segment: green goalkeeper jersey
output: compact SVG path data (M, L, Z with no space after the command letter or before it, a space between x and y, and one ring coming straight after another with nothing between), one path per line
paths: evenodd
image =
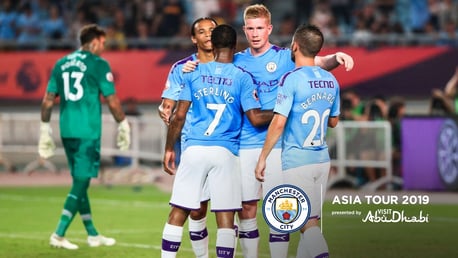
M47 92L52 92L60 95L60 133L62 138L98 139L101 135L101 104L100 95L107 96L115 93L113 78L109 64L105 59L86 51L78 50L68 55L57 61L53 69L47 88Z

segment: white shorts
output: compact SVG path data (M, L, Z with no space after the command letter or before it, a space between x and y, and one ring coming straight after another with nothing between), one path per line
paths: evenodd
M322 163L307 165L299 167L286 170L283 173L283 179L285 184L289 184L294 185L304 190L310 201L311 209L310 218L314 218L319 219L321 216L322 207L324 198L326 193L327 183L330 167L330 162L325 162L327 163Z
M200 203L202 199L205 183L207 183L211 201L211 211L222 211L241 210L241 190L239 158L223 147L215 146L190 146L181 154L181 162L175 176L170 204L179 207L190 210L196 210L200 208Z
M262 190L262 196L264 196L275 186L282 184L281 161L281 148L274 148L269 155L266 161L265 179L262 184L255 178L255 170L258 159L262 149L260 147L255 149L240 149L240 158L242 182L242 201L245 202L256 201L260 200Z

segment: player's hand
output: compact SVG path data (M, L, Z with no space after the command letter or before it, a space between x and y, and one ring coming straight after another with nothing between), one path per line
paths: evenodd
M121 150L126 150L129 148L130 144L130 126L127 120L128 119L125 119L119 123L118 126L117 145L117 147Z
M171 109L164 109L163 104L159 105L158 110L160 118L162 119L167 126L169 126L170 123Z
M193 72L196 68L199 62L198 58L197 60L192 61L190 60L185 63L182 68L182 72L186 73L191 72Z
M349 55L345 53L341 52L338 52L334 55L336 55L336 59L339 64L345 66L346 71L350 71L352 70L354 65L354 61L352 57Z
M38 146L38 152L40 156L41 157L46 159L54 155L55 145L53 140L51 136L52 130L49 123L47 122L41 122L40 127L40 136Z
M255 176L258 181L263 182L264 182L264 178L266 165L266 160L264 159L259 159L256 166L255 171Z
M170 175L175 175L176 169L175 159L175 155L176 155L174 150L166 150L164 154L163 164L164 170L164 171Z

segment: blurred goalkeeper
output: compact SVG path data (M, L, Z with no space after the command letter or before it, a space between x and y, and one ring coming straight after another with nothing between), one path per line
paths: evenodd
M104 97L111 113L118 124L117 146L122 150L128 149L130 144L130 128L115 90L111 69L107 61L99 56L103 51L106 35L103 29L94 24L83 26L80 32L80 40L81 48L57 61L53 69L41 107L41 117L40 136L38 150L41 157L46 159L53 156L55 147L51 134L50 120L55 97L60 96L60 135L65 151L73 181L71 190L67 196L57 228L50 238L50 246L68 249L78 249L77 245L68 241L64 236L75 215L79 212L88 235L87 242L89 246L94 247L103 245L110 246L115 244L115 239L103 236L97 231L92 221L88 190L91 179L98 176L100 157L101 119L101 108L100 93Z

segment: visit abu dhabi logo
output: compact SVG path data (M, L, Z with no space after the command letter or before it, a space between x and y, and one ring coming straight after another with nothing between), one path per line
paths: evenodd
M274 188L265 196L262 209L264 218L270 227L275 230L284 233L290 233L301 229L309 219L311 210L309 198L308 197L303 190L293 185L283 184L285 185L280 185Z

